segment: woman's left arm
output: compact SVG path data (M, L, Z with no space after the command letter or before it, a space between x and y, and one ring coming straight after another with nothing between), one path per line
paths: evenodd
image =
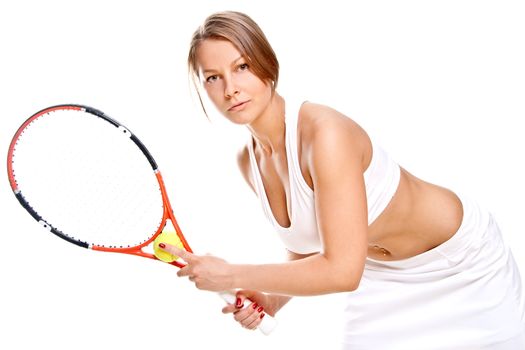
M334 114L315 120L314 131L307 140L302 141L302 151L307 161L315 192L315 202L317 222L322 241L323 251L303 259L283 263L250 265L246 264L228 264L224 260L211 256L199 256L177 250L172 252L187 261L188 265L179 271L179 276L187 276L196 283L197 288L216 291L239 288L286 295L314 295L355 290L358 286L363 272L367 249L367 210L365 186L363 176L363 137L358 137L359 132L365 133L349 119L329 109L329 112Z

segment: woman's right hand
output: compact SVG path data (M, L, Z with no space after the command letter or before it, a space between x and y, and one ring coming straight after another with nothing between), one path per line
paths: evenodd
M270 295L259 292L246 290L241 290L236 293L236 304L229 304L222 309L222 312L226 314L233 313L234 318L244 328L252 330L258 327L266 313L272 316L274 316L277 312L290 298L277 295Z

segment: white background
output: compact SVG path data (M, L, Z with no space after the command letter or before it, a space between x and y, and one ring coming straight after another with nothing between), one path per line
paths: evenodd
M404 167L424 179L471 195L494 212L507 240L525 272L524 173L523 169L525 98L525 10L524 1L340 1L290 2L280 1L101 1L1 1L0 10L0 148L5 157L10 139L21 122L40 109L58 103L80 103L97 107L132 129L150 149L162 169L179 222L197 252L211 252L234 262L273 262L282 260L284 250L263 218L257 200L242 181L235 166L235 150L246 137L245 130L227 124L214 114L208 123L191 94L185 63L190 35L209 13L229 9L246 12L256 20L267 34L282 64L280 92L298 94L309 100L333 106L361 123ZM201 349L338 348L343 303L340 295L294 299L279 315L280 327L269 337L242 329L220 312L221 302L214 294L195 290L190 282L176 278L176 268L136 257L86 251L49 235L18 205L4 176L0 189L2 228L0 262L0 349L50 348L61 349L124 348Z

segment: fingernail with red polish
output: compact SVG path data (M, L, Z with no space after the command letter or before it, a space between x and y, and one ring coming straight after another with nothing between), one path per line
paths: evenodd
M263 313L260 315L260 319L264 319L263 318L265 315L265 313Z
M159 243L159 247L161 248L165 248L167 246L163 243Z
M242 306L242 302L240 298L236 298L236 306L237 308L241 308Z
M261 306L261 307L258 308L257 311L258 312L260 313L261 312L265 309Z
M255 303L252 305L253 309L255 309L259 306L257 305L259 304Z

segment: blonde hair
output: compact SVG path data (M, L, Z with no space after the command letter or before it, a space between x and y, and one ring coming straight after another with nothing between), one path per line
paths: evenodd
M276 55L266 37L260 27L247 15L239 12L231 11L226 11L213 14L206 18L204 22L194 33L191 40L188 56L188 69L198 95L200 103L205 114L207 115L198 87L199 73L199 68L197 62L196 53L199 46L206 39L224 40L231 42L236 48L247 62L252 72L264 82L271 84L273 93L277 86L279 74L279 64Z

